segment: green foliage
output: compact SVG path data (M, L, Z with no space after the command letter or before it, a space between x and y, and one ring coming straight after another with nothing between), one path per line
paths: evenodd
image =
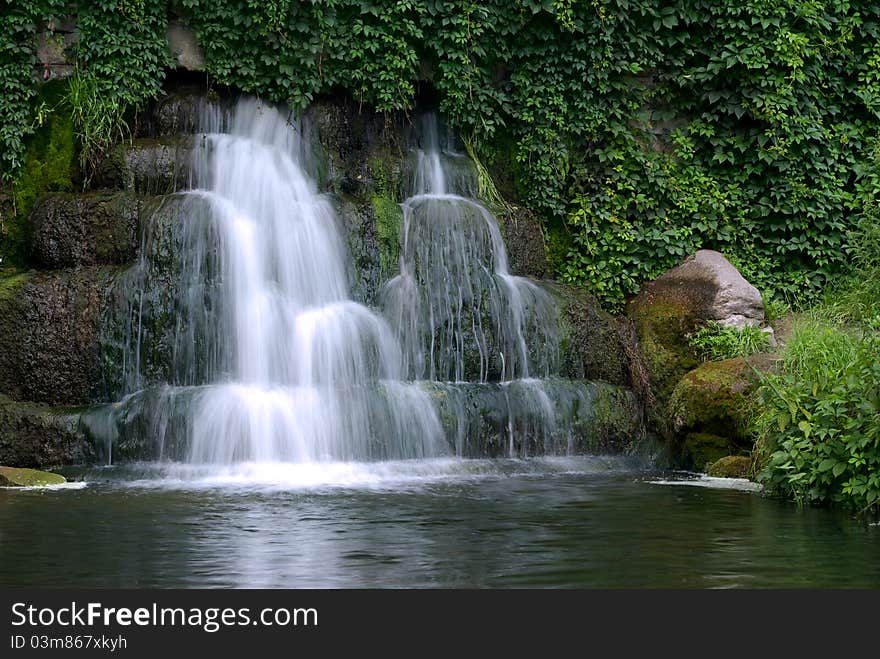
M802 319L795 327L783 355L783 362L786 372L807 379L821 376L831 380L843 371L855 359L861 339L853 332L829 323L818 313L814 313L812 318Z
M838 353L837 349L850 339L823 337L815 359L799 360L782 374L766 377L759 391L759 401L762 411L756 421L759 453L762 457L763 469L759 477L769 489L802 502L839 504L862 510L880 508L880 360L880 334L875 333L854 345L855 351L847 361L823 362L829 343L835 346L835 356L842 359L849 350Z
M124 140L128 134L128 126L125 120L125 107L117 94L107 94L99 80L93 72L84 72L78 69L70 78L67 102L71 110L71 115L79 145L79 163L82 170L88 176L94 171L104 155L114 143Z
M47 192L72 190L75 171L75 143L71 119L64 107L63 98L67 85L59 81L54 81L43 86L39 95L30 102L36 109L35 132L27 138L23 165L11 187L12 207L0 223L0 259L3 263L24 264L26 236L28 230L27 217L32 205L40 195Z
M831 502L863 510L880 510L880 332L880 243L880 224L873 205L868 204L858 224L851 233L853 263L850 275L829 293L824 304L811 311L808 317L797 325L784 351L782 373L765 377L759 392L756 417L757 449L764 465L760 476L770 490L804 502Z
M357 0L179 0L173 7L197 31L210 79L300 109L322 93L343 89L380 112L412 109L417 81L429 79L438 93L441 111L466 139L477 159L493 172L496 157L509 158L520 202L539 212L548 227L559 227L553 247L564 254L551 259L562 279L589 287L608 306L617 307L642 284L699 247L722 250L750 281L773 297L808 305L846 265L849 230L866 200L878 197L880 178L872 164L880 146L880 4L847 1L753 0ZM136 107L158 91L167 55L164 38L169 3L165 0L97 0L88 3L30 0L3 14L0 115L3 167L7 174L22 165L23 137L30 131L34 35L51 12L77 13L80 32L77 61L108 101L99 126L120 107Z
M706 325L694 332L689 338L689 344L703 361L715 361L738 357L745 357L769 350L769 335L757 327L747 326L742 329L722 325L716 322L710 322Z
M80 164L87 178L113 144L126 138L129 133L129 126L125 119L127 111L138 108L160 91L165 67L171 63L166 41L167 3L163 0L94 0L88 3L79 3L77 18L80 36L76 53L78 68L70 80L69 102L80 147Z
M0 14L0 179L9 182L24 163L25 139L35 128L35 112L31 100L36 95L35 74L36 58L35 54L36 40L39 30L38 25L50 21L64 3L59 0L34 0L27 2L6 2Z
M79 35L73 56L80 70L71 83L71 100L83 163L93 163L113 140L126 132L124 112L140 106L160 90L165 68L169 62L165 33L167 22L167 3L163 0L96 0L86 3L58 0L27 0L4 7L0 15L0 161L3 179L14 182L24 164L25 140L39 124L39 114L45 107L31 103L37 92L35 47L38 34L51 36L54 23L59 16L75 16Z

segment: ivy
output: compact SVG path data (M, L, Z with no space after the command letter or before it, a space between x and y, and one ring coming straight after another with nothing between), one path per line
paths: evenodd
M845 266L849 225L866 199L876 199L880 186L867 167L880 133L880 5L839 0L329 0L177 0L171 8L197 32L211 80L300 109L322 94L341 89L377 111L411 111L420 80L432 82L441 110L491 171L513 181L520 203L535 209L554 233L557 276L592 289L609 307L617 308L645 282L699 247L722 250L752 281L770 295L809 302ZM165 64L164 30L170 5L163 0L96 0L87 4L44 0L18 3L2 12L0 124L4 173L21 168L24 140L32 125L33 40L41 20L53 12L79 15L78 63L110 99L126 108L138 106L158 91Z

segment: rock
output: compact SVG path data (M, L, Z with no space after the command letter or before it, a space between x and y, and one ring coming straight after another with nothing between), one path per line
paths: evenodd
M337 199L336 209L342 225L343 232L351 257L349 264L349 277L352 298L361 303L371 306L377 306L381 282L393 275L390 271L386 272L384 268L391 268L393 264L384 262L394 260L387 256L383 259L382 247L378 238L377 210L373 204L344 195ZM400 211L400 207L389 200L390 206ZM397 262L392 263L397 267Z
M667 413L673 432L680 435L690 432L706 432L726 437L735 443L748 444L746 432L748 423L747 398L758 381L757 371L769 371L776 362L776 356L768 353L714 362L707 362L683 376L676 386L668 403Z
M579 379L598 380L629 387L638 387L644 370L638 350L623 324L602 309L596 299L586 291L562 284L541 281L541 286L552 295L560 312L559 325L561 332L560 352L561 372L565 377Z
M42 468L53 465L89 462L95 457L92 448L79 425L79 416L76 410L53 408L45 405L15 402L0 394L0 463L15 467L33 467Z
M28 273L0 279L0 391L14 399L56 404L84 404L100 398L99 339L101 310L113 271L107 268L90 267L46 273Z
M627 306L627 315L633 319L647 366L653 393L661 410L679 379L700 363L688 344L687 336L699 326L711 321L739 327L760 324L764 319L763 303L760 295L720 253L709 250L701 250L680 265L668 271L655 280L643 286L639 293Z
M62 484L67 480L61 475L33 469L0 466L0 486L11 487L17 486L26 487L42 486Z
M309 106L304 115L304 127L315 132L313 143L316 149L314 155L319 187L333 193L348 195L367 201L375 194L400 202L404 197L400 195L407 155L402 141L405 130L402 118L392 115L383 115L365 111L349 98L330 97L319 100Z
M708 465L716 462L735 449L728 438L708 433L690 433L684 439L681 449L680 464L685 467L703 471L707 469Z
M648 286L657 291L668 290L674 295L682 297L690 302L697 321L702 322L714 321L720 324L741 328L747 325L760 325L764 319L763 301L760 292L745 280L735 267L719 252L711 250L699 250L680 265L668 271Z
M46 81L69 77L75 70L73 59L66 54L74 49L78 41L78 33L74 24L67 20L46 31L39 30L36 35L36 68L35 72L40 80Z
M752 460L749 456L726 456L708 465L706 470L708 475L713 477L728 478L747 478L751 470Z
M157 100L151 112L144 117L145 128L147 135L162 138L178 138L182 135L198 133L201 127L201 115L208 105L225 109L232 109L234 97L222 97L213 93L206 93L202 88L182 86L176 88L170 93Z
M197 136L185 135L159 138L140 138L126 144L120 144L103 160L91 182L91 186L96 189L102 188L119 189L149 195L162 195L188 188L190 183L191 154L196 145Z
M138 252L140 215L144 205L144 200L128 193L119 193L110 195L58 193L47 195L40 199L31 211L30 222L32 227L31 252L38 265L48 268L62 268L71 266L124 264L133 260Z
M193 29L180 23L172 21L168 26L166 34L170 51L174 56L178 68L190 71L203 71L205 67L205 58L202 50L198 43Z
M517 275L526 276L538 279L544 279L548 274L548 261L543 231L539 219L528 209L520 207L511 207L509 212L501 214L498 219L501 226L507 250L510 272Z

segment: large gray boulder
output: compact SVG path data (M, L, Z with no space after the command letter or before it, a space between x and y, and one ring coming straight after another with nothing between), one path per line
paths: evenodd
M764 319L764 307L760 292L744 278L734 266L719 252L712 250L699 250L680 265L668 271L653 283L653 287L664 286L681 288L691 292L694 301L699 303L699 307L694 309L698 321L713 321L726 326L742 327L760 325Z

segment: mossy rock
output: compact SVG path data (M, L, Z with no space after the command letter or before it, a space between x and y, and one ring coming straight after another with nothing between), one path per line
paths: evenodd
M674 389L669 401L666 414L672 432L680 436L689 432L704 432L724 436L742 445L748 444L747 430L749 411L748 398L759 379L758 373L771 369L777 358L771 354L762 354L744 358L735 358L721 361L705 363L683 376Z
M189 135L155 138L140 138L115 146L102 160L90 182L92 189L126 190L148 195L165 195L190 187L190 167L193 149L200 146L197 137Z
M695 328L698 320L693 308L688 300L679 298L675 291L649 289L639 294L627 307L627 314L634 322L640 345L641 353L644 357L652 392L660 410L664 407L679 379L688 372L700 364L697 356L689 345L686 338Z
M508 257L509 269L513 274L540 279L547 277L549 270L547 251L543 230L540 222L536 215L526 208L512 206L505 212L499 214L498 220L501 227Z
M709 476L724 478L747 478L751 472L752 460L749 456L730 455L722 458L708 465L706 471Z
M661 429L668 432L662 413L680 378L699 364L698 356L688 343L688 336L699 326L713 320L727 324L754 324L763 320L763 307L760 295L720 253L710 250L701 250L645 286L627 305L627 315L633 319L647 365L654 398L657 402L652 416Z
M75 266L124 264L133 261L138 251L140 216L144 203L143 199L130 193L120 192L113 194L49 194L40 199L32 210L30 220L32 231L30 250L33 258L40 266L48 268L61 268Z
M72 408L59 408L27 402L16 402L0 394L0 463L11 467L32 468L45 468L53 465L89 462L94 459L94 452L79 424L79 411Z
M695 432L687 435L682 443L680 455L680 462L683 467L704 470L711 464L730 454L736 448L729 438L709 433L699 433Z
M81 404L95 401L100 396L99 357L100 315L113 274L113 270L97 267L43 273L33 272L0 279L0 391L14 399L54 404Z
M397 198L403 173L405 156L401 138L405 132L403 116L385 115L364 111L359 104L346 97L333 96L319 99L310 105L304 116L306 126L315 131L317 152L315 162L319 187L340 195L351 195L367 202L373 194Z
M64 477L58 474L32 469L0 466L0 486L11 487L34 487L63 484L67 481Z
M559 311L561 373L566 377L577 379L599 380L633 388L639 367L637 349L620 322L602 309L596 299L586 291L566 285L542 281L541 286L552 295Z

